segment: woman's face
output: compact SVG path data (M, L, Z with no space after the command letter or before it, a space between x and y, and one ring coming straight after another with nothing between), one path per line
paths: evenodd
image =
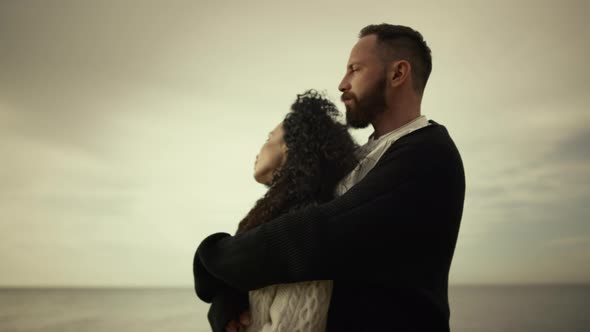
M281 167L285 163L287 155L287 148L283 138L284 130L281 121L273 131L269 133L269 136L256 158L254 170L254 177L256 181L262 184L270 185L273 178L273 173Z

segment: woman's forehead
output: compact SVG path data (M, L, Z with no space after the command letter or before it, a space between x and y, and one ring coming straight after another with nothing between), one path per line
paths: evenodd
M271 134L279 132L283 130L283 122L281 122L283 121L279 122L275 128L271 131Z

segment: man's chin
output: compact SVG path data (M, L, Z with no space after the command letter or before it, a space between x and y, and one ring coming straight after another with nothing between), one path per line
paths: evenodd
M365 128L371 123L367 119L361 118L357 116L347 107L346 116L346 122L347 126L352 127L350 128L361 129Z
M348 123L348 126L355 129L363 129L367 127L368 127L369 123Z

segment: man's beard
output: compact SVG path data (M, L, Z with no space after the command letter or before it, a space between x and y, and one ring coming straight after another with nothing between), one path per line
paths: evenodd
M354 101L350 105L346 105L346 119L347 123L350 127L360 129L365 128L374 120L377 115L385 110L385 91L386 81L384 76L383 78L377 81L374 88L370 90L366 96L359 100L356 96L347 93L343 93L341 98L342 100L351 99Z

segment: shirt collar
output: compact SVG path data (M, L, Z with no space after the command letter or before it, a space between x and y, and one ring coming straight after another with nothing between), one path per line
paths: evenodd
M382 141L387 140L394 137L398 138L428 125L428 119L423 115L422 115L402 126L387 133L383 135L377 139L374 139L374 133L371 134L368 139L368 144L371 145L377 144Z

